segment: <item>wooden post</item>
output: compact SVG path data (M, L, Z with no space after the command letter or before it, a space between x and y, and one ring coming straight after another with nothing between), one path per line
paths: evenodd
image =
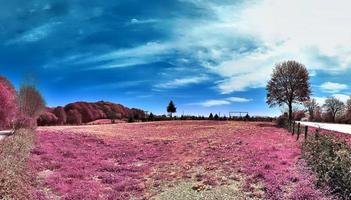
M319 132L320 130L319 129L321 128L317 128L316 130L315 137L317 140L319 136Z
M293 125L292 130L292 135L296 134L295 133L295 120L292 125Z
M300 133L300 123L298 123L297 126L297 141L299 139Z
M305 141L307 138L308 130L308 126L305 126Z

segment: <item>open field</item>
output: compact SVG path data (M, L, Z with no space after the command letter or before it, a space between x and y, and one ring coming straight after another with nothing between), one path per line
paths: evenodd
M42 127L37 131L37 141L36 148L32 151L31 164L37 174L40 185L38 192L43 198L56 199L230 199L330 199L314 188L314 179L300 157L301 153L300 146L293 137L289 137L286 130L277 128L270 123L221 122L217 121L172 121L170 122L132 123L108 125L82 126Z

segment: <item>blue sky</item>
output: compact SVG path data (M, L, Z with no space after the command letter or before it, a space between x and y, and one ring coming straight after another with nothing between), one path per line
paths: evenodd
M73 101L92 101L105 100L121 103L127 106L140 108L159 114L165 113L165 108L169 100L173 99L178 108L178 114L202 114L207 116L209 112L248 111L252 115L275 115L280 113L280 108L270 109L265 103L265 86L275 63L290 59L296 60L306 65L311 75L311 83L314 97L321 103L327 96L335 96L344 101L351 92L349 82L351 71L351 15L349 11L351 3L346 0L335 2L324 0L250 0L246 1L236 0L153 0L143 1L131 0L107 1L85 0L12 0L2 4L0 8L0 74L5 75L18 87L25 76L29 74L36 77L38 86L42 92L49 106L63 105Z

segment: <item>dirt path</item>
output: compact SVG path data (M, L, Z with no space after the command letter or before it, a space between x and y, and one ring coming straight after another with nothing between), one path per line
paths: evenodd
M4 139L5 137L11 133L11 131L7 130L5 131L0 131L0 140Z
M299 122L303 125L305 125L318 128L324 129L328 130L335 131L343 133L351 134L351 125L345 124L338 124L326 123L308 122Z

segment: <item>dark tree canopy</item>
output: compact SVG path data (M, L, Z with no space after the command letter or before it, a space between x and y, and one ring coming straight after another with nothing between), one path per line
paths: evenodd
M213 119L213 114L211 113L210 112L209 119Z
M293 119L292 118L292 105L295 103L301 103L309 100L311 92L310 88L309 79L309 74L307 70L304 65L299 63L295 61L287 61L275 65L271 79L268 83L266 88L267 90L267 103L270 107L277 106L287 105L289 110L289 120Z
M335 122L336 116L338 114L342 112L345 106L343 102L338 99L334 97L333 97L326 99L324 106L327 110L329 114L330 113L332 117L333 122Z
M171 118L172 117L172 113L176 113L176 108L173 102L174 101L170 101L168 106L167 107L167 112L170 113Z

